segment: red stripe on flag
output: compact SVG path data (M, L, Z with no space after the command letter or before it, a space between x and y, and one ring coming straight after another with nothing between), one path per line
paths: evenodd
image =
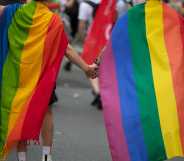
M68 42L67 38L64 32L63 24L60 23L60 20L58 16L54 16L49 26L48 33L45 43L44 55L42 69L42 74L36 88L34 95L32 96L24 123L22 131L22 135L21 139L24 140L31 140L29 139L37 140L39 139L39 135L45 113L47 112L48 108L49 101L51 96L59 70L61 62L65 53L66 47L67 49Z
M116 16L116 0L102 0L93 22L90 30L86 38L84 45L84 49L82 54L82 58L89 64L92 64L99 55L105 46L110 37L112 27L114 24Z
M180 126L180 134L183 150L184 153L184 126L183 128L184 120L184 99L183 101L184 91L183 85L184 79L184 67L183 69L184 63L183 54L184 48L183 44L184 36L184 26L183 28L184 23L184 19L175 11L166 5L163 5L164 12L163 17L164 15L164 24L165 38L166 46L168 53L168 57L169 57L172 74L174 91L175 91L176 100L178 115Z

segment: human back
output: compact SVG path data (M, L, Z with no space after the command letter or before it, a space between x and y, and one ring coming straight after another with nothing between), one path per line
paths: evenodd
M48 106L49 99L55 84L61 62L68 44L66 36L64 32L64 28L59 16L51 12L44 3L33 1L25 5L18 4L6 6L1 16L0 27L0 51L3 58L0 63L1 63L0 73L1 77L1 98L0 109L1 113L0 122L1 129L0 130L0 142L4 142L6 140L5 144L0 144L0 153L6 154L10 149L13 143L12 141L38 140L43 118ZM10 120L2 120L6 116ZM35 118L30 120L33 116ZM16 110L16 113L12 112Z

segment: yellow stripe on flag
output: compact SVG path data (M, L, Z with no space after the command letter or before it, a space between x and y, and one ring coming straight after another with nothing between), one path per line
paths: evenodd
M52 17L52 13L46 11L47 9L43 4L39 3L37 3L36 9L35 13L33 17L33 21L32 25L30 29L28 38L25 43L22 53L20 67L19 87L17 91L14 99L12 104L10 118L8 129L8 137L11 132L16 124L17 120L24 115L26 114L22 111L26 112L25 108L27 106L36 86L39 79L39 77L41 73L42 62L43 56L44 44L48 28L49 23ZM34 108L38 108L40 107L36 107Z
M164 38L163 13L163 7L161 2L155 0L151 1L148 1L146 5L145 11L146 17L146 31L148 42L150 53L152 68L156 97L157 101L161 127L165 147L168 158L176 156L182 156L182 150L180 137L179 130L179 124L177 112L176 102L174 92L172 79L170 66L168 56L167 50L165 44Z

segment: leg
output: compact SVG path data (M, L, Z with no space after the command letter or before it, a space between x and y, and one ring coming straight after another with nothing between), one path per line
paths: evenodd
M53 122L53 116L51 108L49 108L45 116L42 128L42 134L43 146L47 146L52 147L53 139L53 131L54 127Z
M24 141L20 141L17 146L18 157L18 161L26 161L26 155L27 147L27 143Z
M98 95L100 93L99 86L99 82L98 78L94 79L89 79L93 90L96 95Z
M49 108L45 116L42 128L42 133L41 131L42 136L43 146L43 156L42 154L43 161L52 161L51 156L51 150L53 142L53 132L54 128L53 121L53 116L51 108Z
M93 90L94 98L94 99L91 104L92 106L96 106L100 111L102 109L102 105L100 95L99 83L99 79L97 78L95 79L90 79L90 82Z

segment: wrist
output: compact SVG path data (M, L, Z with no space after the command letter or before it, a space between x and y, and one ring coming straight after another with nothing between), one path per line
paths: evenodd
M84 64L83 68L84 72L88 72L89 68L90 67L86 64Z

